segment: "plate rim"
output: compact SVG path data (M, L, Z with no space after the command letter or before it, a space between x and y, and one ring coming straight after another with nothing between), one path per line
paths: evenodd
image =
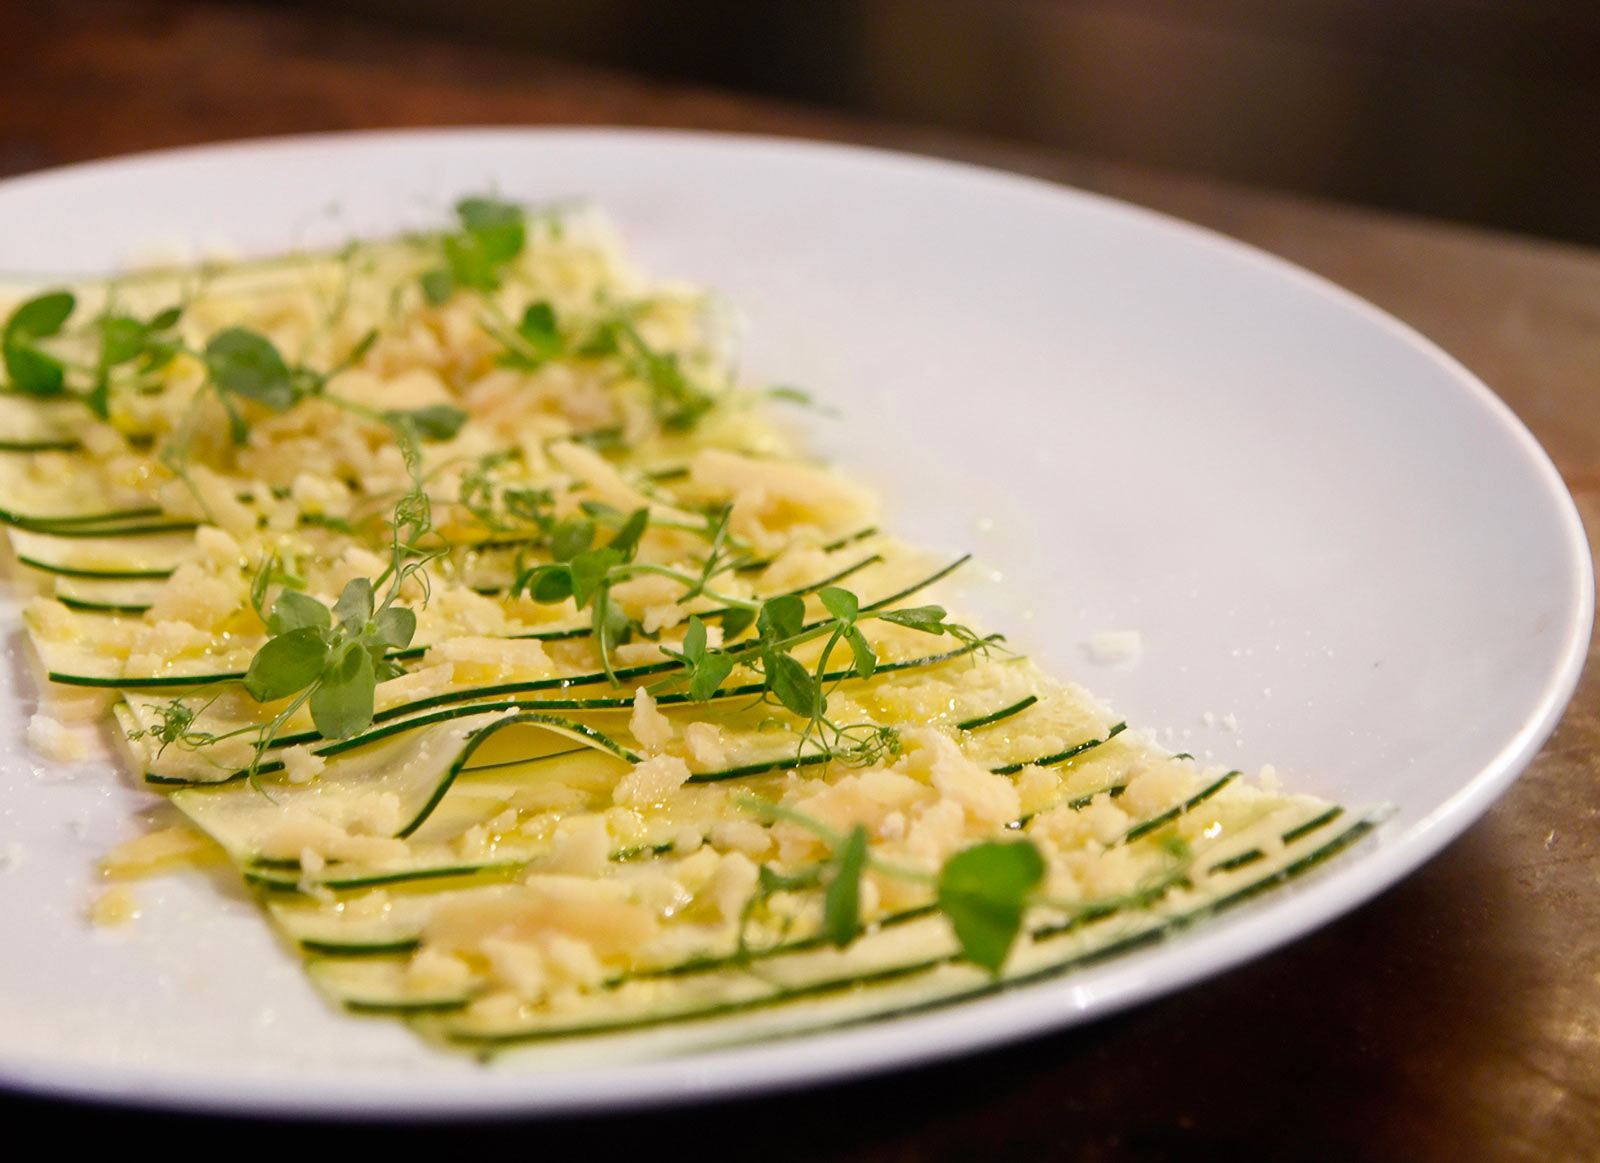
M1579 509L1547 452L1506 402L1452 355L1414 327L1332 280L1262 248L1171 214L1033 175L899 149L766 134L618 126L475 125L275 135L136 152L33 171L0 181L0 193L38 184L115 176L116 171L267 151L287 151L354 143L424 150L436 143L504 139L585 141L608 148L660 143L821 155L985 182L1079 204L1187 237L1224 257L1290 280L1422 352L1513 440L1557 518L1572 570L1561 580L1573 599L1557 665L1547 674L1529 714L1492 758L1435 808L1396 834L1384 828L1360 844L1361 859L1298 884L1291 903L1281 894L1184 934L1185 960L1150 979L1140 954L1115 959L1094 997L1044 1010L1036 1005L1021 1029L1012 1012L1066 986L1064 978L963 1002L909 1018L880 1019L855 1028L791 1036L769 1044L564 1072L475 1071L418 1084L431 1076L416 1072L304 1081L236 1076L218 1081L205 1071L65 1062L0 1052L0 1091L169 1111L371 1121L392 1118L446 1120L495 1114L548 1117L630 1111L772 1093L915 1067L1045 1036L1167 994L1276 950L1337 920L1408 876L1479 819L1528 765L1559 723L1582 675L1593 630L1595 599L1593 559ZM94 277L82 273L38 272L37 279Z

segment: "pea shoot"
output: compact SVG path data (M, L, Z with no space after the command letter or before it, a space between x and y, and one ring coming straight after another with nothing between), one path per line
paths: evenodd
M109 306L76 329L67 326L77 309L76 297L66 290L54 290L32 297L14 309L0 330L0 350L10 390L30 396L78 399L102 420L109 418L113 381L119 378L132 383L146 383L183 349L172 332L182 316L182 307L173 305L143 320ZM71 357L87 350L87 362L76 361Z
M599 514L615 521L621 514L600 506L586 517L553 524L548 537L552 561L531 567L518 575L510 591L548 605L570 600L578 611L590 609L592 630L606 676L617 686L612 649L643 629L613 600L612 588L629 578L646 574L666 577L684 586L675 599L680 605L704 597L723 604L718 615L725 644L755 628L754 639L713 647L704 617L690 616L679 650L663 645L662 652L682 665L684 671L651 687L657 693L685 684L694 701L709 701L737 666L746 665L762 675L764 698L801 719L798 754L805 755L809 745L832 757L860 766L899 752L898 734L893 728L870 724L840 724L828 716L828 694L843 678L829 679L829 665L837 649L848 648L851 662L844 676L870 680L878 665L877 654L858 624L875 619L933 635L949 635L972 649L986 649L990 641L951 621L943 607L932 605L894 609L864 608L855 593L837 586L822 587L817 596L831 618L807 624L804 598L793 593L759 601L732 596L712 588L713 579L735 568L738 560L725 547L731 513L725 509L707 518L708 549L698 574L636 560L642 538L650 525L650 511L642 508L623 518L605 544L598 543ZM797 649L820 639L824 645L810 668L794 657Z
M502 483L496 476L495 469L519 458L516 452L499 452L485 455L462 472L456 501L485 531L497 535L515 535L536 540L546 539L556 523L553 491L547 488L526 488Z
M520 206L488 197L471 197L460 200L455 206L458 228L440 238L441 261L421 274L420 283L425 300L432 306L441 306L450 300L458 290L492 291L500 288L505 268L521 254L526 243L527 225L525 213Z
M417 625L416 611L398 603L408 582L417 582L425 605L430 587L427 566L447 550L432 523L431 503L423 485L415 445L401 442L413 477L413 487L396 502L390 520L389 562L377 578L357 577L349 580L331 606L302 590L303 580L274 555L258 568L250 588L250 602L267 631L267 640L253 656L243 678L243 689L259 704L287 701L268 722L218 734L200 730L195 723L216 698L195 709L180 697L155 708L158 725L132 733L133 739L148 736L160 740L161 750L173 744L198 750L230 738L251 737L254 749L245 774L254 784L263 760L287 722L305 706L319 735L328 740L349 739L372 726L378 684L406 673L396 654L412 645Z
M754 606L755 639L723 647L710 648L706 629L700 618L691 616L680 651L664 651L684 664L685 674L659 682L654 689L667 689L686 680L691 699L709 701L736 666L745 665L760 672L764 683L764 697L802 720L797 755L806 756L808 744L824 756L860 767L900 753L899 733L893 728L870 723L840 724L828 716L829 693L847 678L870 679L878 667L877 655L858 623L876 619L934 635L949 635L973 650L987 649L990 643L962 625L950 622L944 608L932 605L894 610L864 609L854 592L830 585L816 595L831 618L806 624L804 600L797 595L784 595L758 603L744 603L743 616L722 619L725 639L742 631L748 624ZM796 648L820 639L826 640L814 664L808 667L795 657ZM842 643L851 652L848 668L830 680L830 661Z
M378 410L335 393L328 388L334 379L360 364L378 339L377 331L369 331L334 365L322 371L301 363L291 364L269 339L257 332L236 325L216 332L197 355L206 370L205 390L196 393L171 440L161 449L161 461L183 483L205 511L206 505L189 472L192 445L203 424L203 403L209 394L217 400L227 416L232 444L241 445L250 437L246 405L256 405L275 415L282 415L308 399L318 399L392 430L412 471L419 442L451 440L466 422L466 412L449 405L432 405L406 410Z
M1159 847L1169 861L1168 868L1125 894L1093 900L1058 901L1045 892L1048 867L1039 847L1027 838L983 841L953 852L933 874L873 856L868 830L859 824L843 834L801 811L759 797L743 796L737 805L770 821L791 823L815 835L829 851L822 859L794 871L781 872L767 864L759 865L757 886L744 906L738 924L739 955L750 956L747 930L757 914L777 893L823 889L822 938L844 949L863 934L861 879L867 872L926 887L932 894L931 907L946 918L964 959L998 977L1020 936L1029 909L1046 908L1065 918L1051 925L1057 931L1127 908L1144 907L1187 878L1191 856L1189 845L1175 830L1162 836Z
M865 931L861 915L861 878L868 872L926 886L934 893L934 907L946 917L966 959L997 976L1021 931L1025 914L1030 905L1051 903L1038 895L1047 869L1039 849L1028 839L982 842L954 853L934 875L873 857L867 828L857 825L844 834L793 808L755 797L743 797L739 805L772 821L787 821L812 833L829 849L826 858L795 872L780 873L764 863L758 870L758 885L740 916L740 952L748 954L745 931L754 915L778 892L823 888L822 936L837 948L847 947Z

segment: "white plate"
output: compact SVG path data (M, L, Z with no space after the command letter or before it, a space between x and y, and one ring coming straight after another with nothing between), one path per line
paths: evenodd
M1005 581L978 594L993 625L1106 696L1135 724L1171 728L1173 745L1245 767L1274 762L1288 784L1358 805L1391 802L1397 811L1374 839L1307 879L1161 946L1062 979L910 1019L673 1062L604 1062L519 1073L432 1054L395 1023L355 1021L327 1011L243 895L192 877L142 886L146 916L128 931L94 931L82 920L96 857L125 834L145 796L105 763L64 772L40 766L19 745L33 692L24 676L0 675L0 852L22 857L0 873L0 1081L16 1088L189 1109L363 1114L574 1111L745 1093L938 1058L1099 1016L1234 965L1326 922L1404 876L1472 822L1521 770L1552 728L1578 677L1592 622L1592 573L1581 525L1552 464L1509 411L1459 365L1386 315L1294 267L1176 221L1040 182L912 157L791 142L646 132L449 131L288 140L152 155L34 175L0 184L0 256L11 271L102 273L170 238L259 252L440 223L456 195L490 189L527 201L589 196L609 210L646 266L721 289L750 319L746 365L752 377L806 385L848 419L815 427L825 451L889 492L900 529L930 545L974 549ZM1088 665L1082 643L1107 628L1141 631L1144 658L1128 671Z

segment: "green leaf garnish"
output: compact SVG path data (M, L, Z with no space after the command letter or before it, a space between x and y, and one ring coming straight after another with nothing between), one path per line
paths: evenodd
M210 378L222 392L256 401L275 413L285 412L297 402L301 394L289 367L274 345L258 333L239 327L230 327L219 332L207 343L204 356Z
M517 334L526 346L528 354L536 364L555 358L563 353L565 345L557 326L554 310L547 302L537 302L527 307L516 329Z
M333 654L310 697L309 704L313 721L319 733L329 739L347 739L370 727L373 720L376 678L372 656L361 642L349 642Z
M943 634L947 629L945 621L947 614L943 608L935 605L923 606L883 612L879 616L884 620L932 634Z
M378 642L391 649L404 649L410 645L414 637L417 625L417 618L414 611L404 607L392 606L378 611L373 619L374 630L373 635Z
M59 334L75 307L75 295L63 289L44 293L26 301L17 307L8 319L4 329L4 337L7 341L43 338Z
M420 282L426 303L435 307L443 306L454 295L455 283L448 266L439 266L428 270L421 275Z
M766 394L769 398L805 407L811 407L815 405L814 397L807 391L797 387L786 385L780 385L768 389Z
M721 624L725 641L736 638L745 632L756 621L757 611L736 607L731 609L722 617Z
M274 604L267 625L269 635L276 636L298 629L308 627L325 630L332 627L332 614L324 604L304 593L286 588L280 594Z
M326 666L330 650L324 629L307 625L291 629L270 638L253 657L244 679L245 690L258 702L270 702L291 696L318 681Z
M484 197L462 199L455 207L460 229L443 237L441 244L444 262L421 275L421 286L426 301L433 306L444 305L461 287L482 292L499 289L502 268L522 252L526 239L526 222L522 207Z
M4 360L9 380L13 388L24 393L37 396L60 395L64 389L64 366L60 360L29 344L17 344L4 346Z
M107 366L114 366L131 361L144 352L150 339L151 327L135 318L124 316L105 316L98 320L98 326L102 336L102 349L101 360Z
M372 618L375 609L374 588L369 578L357 577L347 582L333 608L333 614L341 624L363 624Z
M967 959L997 975L1020 930L1029 896L1044 878L1045 863L1037 848L1029 840L985 842L957 853L947 861L938 878L938 907L947 917Z
M467 412L449 405L430 405L410 410L390 410L382 413L384 420L393 428L409 427L420 440L437 442L451 439L457 434L468 418Z
M593 543L597 527L593 519L586 518L564 522L556 527L552 536L550 548L553 558L559 562L567 562L589 549Z
M168 330L175 326L181 317L183 308L175 305L159 312L151 318L147 325L149 331L156 332Z
M55 291L42 294L20 304L8 318L0 335L0 351L12 389L31 395L48 396L62 394L65 384L65 369L61 360L37 347L35 341L59 334L76 305L75 297L68 291Z
M763 604L757 619L757 625L764 639L775 642L798 635L804 626L804 599L793 595L785 595L770 599Z
M810 672L790 654L773 654L768 664L767 681L771 691L781 705L803 719L810 720L825 710L826 704Z
M636 555L643 535L649 523L649 510L641 508L635 511L627 518L609 544L609 548L620 554L623 560L630 560Z
M844 633L845 640L851 648L854 658L856 675L863 680L870 679L875 672L877 664L877 656L861 631L856 626L850 626Z
M463 228L477 238L487 253L500 262L520 254L525 238L525 220L523 208L515 204L488 197L475 196L462 199L456 204L456 211Z
M849 834L835 855L832 874L824 895L823 935L836 946L842 948L851 943L860 933L860 881L867 864L869 836L865 828L858 825Z
M818 596L825 609L839 619L853 623L859 614L859 601L855 594L839 587L830 586L819 591Z

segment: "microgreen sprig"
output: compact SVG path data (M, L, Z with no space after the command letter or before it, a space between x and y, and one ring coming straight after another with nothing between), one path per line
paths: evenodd
M75 297L67 291L53 291L35 297L19 305L8 318L0 337L0 345L9 381L14 389L31 395L46 396L59 394L64 391L65 371L62 360L41 348L39 341L59 335L75 307Z
M283 414L307 399L319 398L354 415L392 429L412 474L416 476L419 442L448 440L458 432L468 417L464 411L449 405L432 405L406 410L377 410L329 391L330 382L362 362L378 338L376 330L367 332L336 364L322 371L301 363L291 364L271 341L259 333L242 327L227 327L212 335L202 351L189 353L200 359L206 371L206 384L228 417L230 437L236 446L248 440L249 426L243 407L250 402L274 414ZM204 509L205 504L189 473L191 450L203 418L201 407L207 392L197 392L173 437L161 450L161 461L184 483Z
M594 638L601 655L603 668L613 684L617 683L611 660L613 647L628 640L639 627L610 596L613 586L647 567L633 564L649 521L649 511L641 508L630 515L603 545L596 545L599 523L594 515L562 522L550 528L548 544L553 561L522 571L512 584L512 597L524 592L542 604L556 604L570 599L578 611L590 608Z
M514 450L486 454L461 473L457 503L490 533L526 536L536 543L547 541L558 522L555 510L555 494L550 488L535 488L513 482L504 484L495 474L498 468L520 457Z
M570 353L568 341L558 327L554 309L548 302L538 301L527 306L520 321L513 326L497 310L481 321L481 325L503 345L504 349L497 357L499 365L525 371L535 370L550 361Z
M284 590L275 601L267 618L268 640L253 657L244 679L245 690L261 703L294 698L278 717L284 720L306 702L318 732L327 739L346 739L367 728L372 723L376 684L405 672L388 654L410 645L417 619L413 610L393 605L394 590L378 605L370 579L357 577L348 582L331 609L315 598L297 591Z
M829 851L823 859L792 872L780 872L765 863L759 867L757 886L741 912L738 937L740 954L750 953L746 932L753 916L778 892L823 888L822 936L837 947L845 947L863 933L860 879L869 873L924 886L932 892L932 907L946 919L965 959L998 977L1021 932L1029 908L1047 908L1067 918L1053 928L1089 921L1127 907L1145 907L1188 878L1192 852L1182 835L1173 830L1161 838L1160 849L1168 861L1167 867L1124 894L1091 900L1059 900L1046 893L1047 864L1040 849L1028 838L982 841L951 854L933 874L873 856L868 831L860 824L843 834L800 810L759 797L743 796L734 803L770 821L787 821L815 835Z
M290 700L259 732L251 768L252 775L284 724L305 705L319 734L328 739L347 739L368 728L373 721L377 684L406 673L393 654L410 646L418 625L415 610L396 604L407 582L416 578L427 597L426 566L444 550L422 548L432 529L428 498L419 483L397 503L391 521L391 561L377 578L356 577L347 582L331 608L310 594L284 585L268 609L265 600L277 562L269 559L252 588L251 599L267 628L268 640L254 655L244 678L244 688L259 703Z
M946 917L966 959L998 976L1019 934L1026 911L1031 905L1052 904L1038 892L1045 879L1046 863L1038 848L1028 839L983 842L952 854L935 875L873 857L867 830L859 824L843 835L820 821L793 808L756 797L740 797L737 804L770 820L790 822L816 835L830 851L823 860L795 873L783 874L764 864L759 868L757 887L740 916L740 952L747 951L745 932L751 917L777 892L824 887L821 934L838 948L851 944L864 930L860 908L862 876L868 872L931 887L936 909Z
M675 580L685 587L677 599L680 604L704 596L726 604L725 629L731 619L737 633L753 622L760 604L717 592L709 586L714 577L733 569L738 559L727 547L730 512L723 508L707 515L704 526L695 530L709 543L697 575L671 567L636 560L640 543L651 523L650 510L642 508L626 515L606 504L587 502L582 506L583 516L556 523L549 530L548 544L552 561L521 570L511 588L512 597L526 592L533 600L550 605L571 599L579 612L590 607L593 631L604 671L615 685L617 681L612 664L612 649L643 630L612 598L612 588L631 577L652 574ZM604 545L595 544L600 527L616 530Z
M418 624L414 609L396 604L408 582L416 581L425 606L430 588L427 566L449 549L434 527L414 433L399 427L401 447L413 486L396 501L390 519L389 563L376 578L357 577L348 581L331 607L299 588L305 582L277 556L269 556L258 569L250 587L250 602L267 629L267 640L254 654L242 680L246 692L259 704L289 700L269 722L218 734L201 731L193 725L209 704L192 709L180 697L157 709L161 725L144 732L162 740L162 749L173 743L196 749L241 735L253 736L253 755L246 771L253 784L265 755L291 716L307 705L317 733L330 740L351 738L369 727L374 719L377 685L406 672L394 654L410 646Z
M441 236L441 261L423 273L420 281L424 297L431 306L442 306L462 288L483 292L500 288L504 268L521 254L526 243L527 227L526 214L520 206L488 197L469 197L455 203L459 229Z
M670 432L689 431L716 403L716 398L688 374L678 353L658 351L645 340L631 320L618 318L614 333L622 341L619 345L631 372L650 388L655 413L663 428Z
M644 338L632 317L636 308L625 307L595 324L585 333L573 334L560 327L554 307L543 299L527 305L520 320L514 324L491 302L479 324L503 346L497 360L500 365L530 372L557 358L619 358L625 373L648 387L653 410L661 427L670 432L690 431L718 400L688 372L679 353L659 350Z
M54 290L35 296L15 307L0 330L0 352L11 390L38 397L71 397L82 401L98 418L107 419L114 371L133 365L133 378L137 380L163 369L182 348L171 332L181 318L182 307L171 306L144 320L108 307L81 326L70 330L68 324L77 307L77 299L70 291ZM90 345L93 354L90 364L74 365L51 346L59 341L70 346Z
M548 537L552 561L527 568L516 577L510 592L549 605L571 600L578 611L590 608L593 632L605 674L617 684L610 653L641 628L613 601L612 588L631 577L648 574L670 578L685 587L676 599L679 605L705 596L725 606L719 613L724 643L755 627L756 638L731 646L713 646L703 618L690 616L680 650L662 646L663 653L683 664L684 671L652 686L653 693L686 683L693 700L708 701L737 665L748 665L762 674L765 698L802 719L799 752L815 741L827 755L862 765L899 750L895 729L871 724L839 724L828 716L828 694L843 678L828 683L828 662L841 643L851 651L852 665L844 675L869 680L877 669L877 655L858 624L875 619L934 635L949 635L976 649L987 643L967 627L949 621L946 610L936 605L891 609L865 609L854 592L835 586L823 587L817 595L831 618L807 625L804 599L795 593L758 601L720 593L710 586L715 577L736 567L738 559L725 548L731 511L723 510L709 518L706 532L710 546L697 576L669 566L635 561L640 543L650 523L649 510L641 508L624 519L614 536L603 545L596 545L597 515L621 516L603 505L590 510L590 516L554 524ZM794 656L797 647L826 638L816 664L809 668Z
M760 603L755 615L756 638L731 646L710 648L705 626L697 616L689 620L681 651L663 650L684 664L685 674L664 680L651 689L666 689L686 679L691 699L708 701L738 664L759 670L765 686L764 696L801 719L799 755L812 743L827 757L860 766L900 753L899 734L894 728L870 723L840 724L828 715L830 693L847 678L870 679L878 667L877 654L858 624L874 618L934 635L949 635L974 648L983 649L988 643L966 627L949 621L945 609L931 605L894 610L865 610L854 592L830 585L816 595L832 618L806 624L804 600L797 595L783 595ZM851 651L851 665L829 683L829 661L841 643ZM825 637L824 646L810 669L795 657L796 648ZM738 623L730 633L728 616L723 617L724 637L740 632L744 627Z
M158 756L170 746L177 745L186 749L197 750L214 744L224 737L196 728L194 723L216 701L217 695L197 707L192 706L181 696L164 703L148 705L158 718L154 725L129 731L126 737L131 740L150 738L158 740Z

